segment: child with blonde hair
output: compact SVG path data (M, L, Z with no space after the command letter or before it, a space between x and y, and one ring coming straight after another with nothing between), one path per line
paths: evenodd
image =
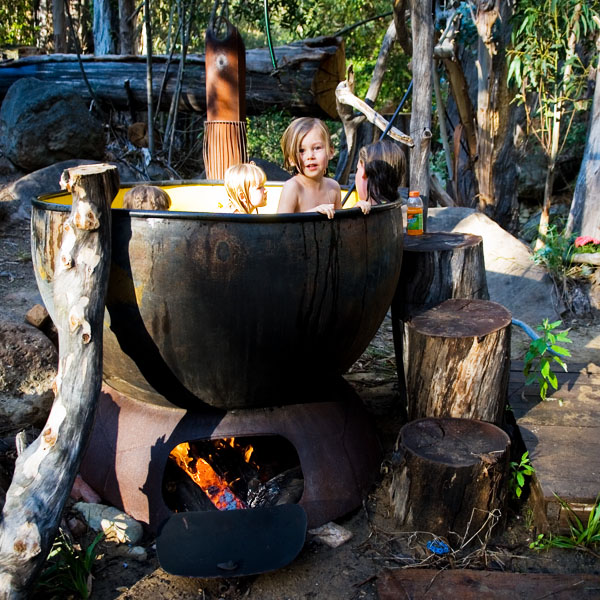
M303 117L294 120L286 129L281 139L281 146L284 158L284 167L295 173L293 177L285 182L282 188L277 213L316 212L324 214L331 220L334 216L334 211L341 208L341 194L339 184L333 179L326 176L328 164L334 153L329 130L324 122L316 118Z
M224 177L224 185L228 198L230 207L234 213L249 214L254 212L258 213L258 208L266 206L267 202L267 192L265 188L265 184L267 179L266 173L259 167L253 163L244 163L231 166L226 170Z
M369 214L372 205L396 201L399 195L398 188L404 185L406 172L406 159L404 153L399 146L388 140L380 140L361 148L355 176L355 184L359 200L355 206L361 209L364 214Z

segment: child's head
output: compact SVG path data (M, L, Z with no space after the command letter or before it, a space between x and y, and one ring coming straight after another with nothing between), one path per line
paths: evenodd
M150 210L168 210L171 204L170 196L162 189L156 186L148 185L137 185L125 193L123 200L122 207L127 209Z
M395 201L398 197L398 188L405 184L406 161L404 153L398 145L386 140L381 140L368 145L361 148L356 172L355 183L360 200L370 199L378 203Z
M334 151L330 133L326 124L318 118L302 117L294 120L286 129L281 139L281 147L284 159L284 168L290 171L305 174L306 167L303 158L303 142L309 133L317 140L321 142L327 162L333 157Z
M224 177L224 184L231 207L236 212L249 214L259 207L265 206L267 201L267 193L264 186L267 179L265 172L259 167L253 163L244 163L231 166L226 170Z

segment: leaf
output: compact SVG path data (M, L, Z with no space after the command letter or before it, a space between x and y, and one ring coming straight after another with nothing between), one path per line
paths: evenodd
M543 377L547 379L549 377L550 369L550 364L548 359L543 359L542 358L540 371Z
M547 377L548 381L552 387L556 390L558 389L558 382L557 377L554 372L550 370Z
M557 345L552 345L551 348L552 351L563 356L565 356L570 357L571 355L570 351Z
M516 475L519 486L523 487L525 482L525 480L523 475L521 472L517 472Z

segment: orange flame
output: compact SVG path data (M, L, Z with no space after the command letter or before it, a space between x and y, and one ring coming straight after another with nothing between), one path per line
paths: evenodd
M217 474L207 461L202 458L195 459L189 455L190 447L189 443L185 442L180 444L173 449L170 454L170 458L174 460L178 466L184 470L188 475L206 494L214 505L220 510L234 510L247 508L244 502L237 497L222 478Z

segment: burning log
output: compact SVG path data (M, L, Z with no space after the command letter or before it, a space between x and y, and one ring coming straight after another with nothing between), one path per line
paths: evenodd
M273 70L268 49L254 49L246 51L246 110L249 115L261 114L268 109L286 109L296 116L320 116L328 118L337 118L335 91L337 85L345 76L345 58L343 38L319 37L274 48L277 59L277 70ZM87 55L80 57L88 80L97 98L119 110L146 110L146 58L142 56L106 56L98 57ZM43 81L57 82L71 89L87 101L91 100L90 93L81 76L81 69L76 55L53 54L41 56L34 56L0 63L0 100L4 98L10 85L21 77L34 77ZM188 55L178 108L182 112L206 112L206 94L205 57L201 55ZM158 99L162 80L166 79L165 89L161 95L161 105L156 109L168 111L176 88L177 72L176 61L170 62L166 56L153 56L153 96Z
M195 458L190 455L190 447L189 443L181 443L170 454L170 458L172 458L206 494L214 505L220 510L234 510L247 508L246 504L236 496L225 480L219 476L208 462L203 458Z

